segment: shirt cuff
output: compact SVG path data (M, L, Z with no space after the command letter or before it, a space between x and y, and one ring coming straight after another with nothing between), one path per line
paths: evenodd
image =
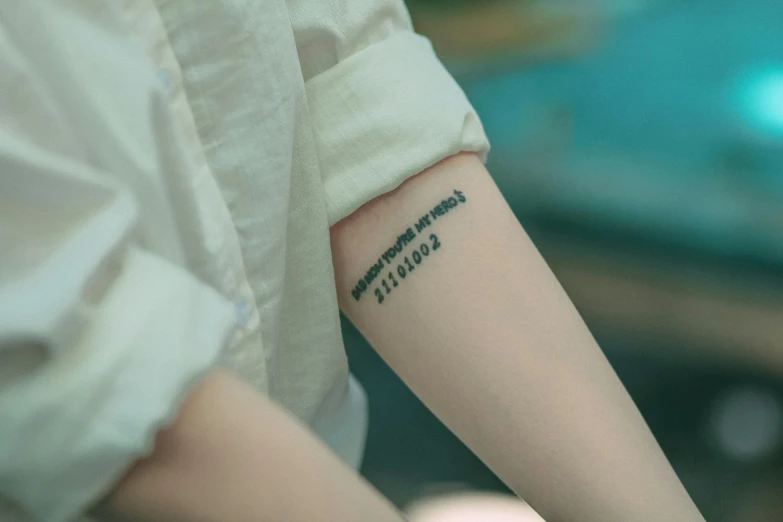
M156 431L173 417L193 382L214 363L234 323L233 308L221 296L180 268L145 252L131 248L123 260L121 271L98 305L89 312L89 326L67 350L56 353L33 374L13 384L0 395L0 437L4 447L0 448L0 472L4 493L36 519L47 522L70 522L98 500L122 475L131 463L151 450Z
M445 158L462 151L477 152L484 160L490 147L480 120L461 89L438 59L427 39L412 32L400 32L362 50L307 81L307 92L314 132L314 137L324 183L329 224L334 224L368 201L399 186L402 182Z

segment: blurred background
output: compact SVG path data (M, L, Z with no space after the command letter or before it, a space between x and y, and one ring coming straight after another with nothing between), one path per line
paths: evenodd
M783 522L783 1L768 0L408 0L417 30L429 37L481 115L493 146L488 166L504 194L586 320L699 507L710 522ZM372 406L368 445L363 474L400 505L426 494L464 488L502 490L502 484L418 402L345 320L344 331L352 370L368 390Z

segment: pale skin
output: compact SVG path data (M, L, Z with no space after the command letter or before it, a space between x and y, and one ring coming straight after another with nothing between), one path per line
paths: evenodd
M568 298L514 216L479 159L471 154L457 155L442 162L368 204L331 228L332 246L340 307L380 354L422 400L512 488L549 521L612 522L704 522L639 413ZM153 522L231 520L339 521L398 521L402 518L378 494L328 454L327 450L266 400L236 383L232 377L219 373L208 378L191 397L176 423L164 432L152 456L136 465L107 500L111 511ZM392 259L389 250L403 234L398 251ZM233 429L218 429L219 422L232 424ZM364 291L356 284L364 278Z
M102 519L132 522L316 522L336 521L355 522L403 522L402 515L354 472L345 466L307 430L250 387L226 372L215 371L204 378L190 395L174 423L159 434L153 454L136 463L94 513Z
M547 520L591 522L701 522L702 518L673 471L627 393L569 299L522 228L478 158L468 154L453 157L359 210L331 231L340 306L365 337L422 400L508 484ZM390 241L444 199L454 195L455 188L467 199L436 219L406 248L435 233L442 247L429 255L379 304L366 293L357 302L349 290Z
M517 500L510 497L486 494L464 494L459 496L434 499L429 499L413 506L409 513L410 520L414 522L544 522L532 508Z

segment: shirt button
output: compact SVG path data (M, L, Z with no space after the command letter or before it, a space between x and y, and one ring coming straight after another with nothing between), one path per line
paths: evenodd
M159 69L157 73L157 78L160 84L164 89L164 90L169 91L171 82L169 70L165 69Z
M235 300L234 303L236 318L236 322L241 325L245 325L249 322L250 316L250 310L246 302L242 300Z

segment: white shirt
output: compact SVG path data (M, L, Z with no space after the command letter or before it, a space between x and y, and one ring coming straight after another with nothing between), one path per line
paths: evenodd
M74 519L119 477L131 461L149 451L155 429L170 419L193 381L219 360L322 434L345 459L357 461L363 422L350 412L363 409L360 393L350 387L340 329L329 242L329 226L426 167L462 150L486 153L488 146L478 118L425 39L415 34L401 0L70 0L11 0L0 3L0 404L0 520L62 522Z

